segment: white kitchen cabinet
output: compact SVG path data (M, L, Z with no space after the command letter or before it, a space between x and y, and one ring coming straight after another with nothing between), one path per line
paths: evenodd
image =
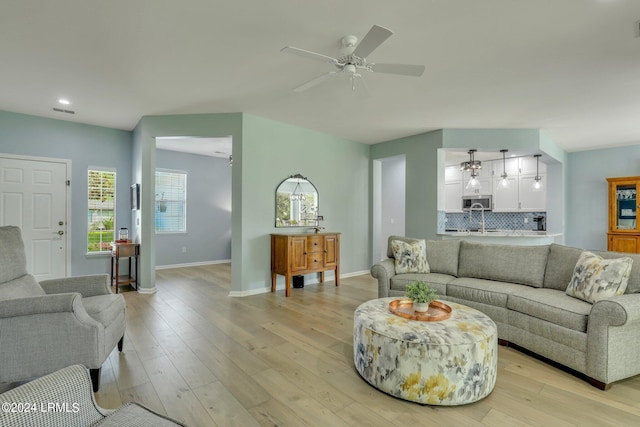
M459 165L452 165L450 166L446 166L445 169L445 183L456 182L461 182L463 178L462 176L462 172L460 169Z
M519 158L506 158L504 164L504 169L509 177L516 177L519 173L520 166L519 165ZM493 177L500 177L503 173L503 160L495 160L492 162L493 166Z
M524 212L537 212L546 211L546 188L547 184L546 179L546 175L540 172L541 181L544 186L539 190L534 190L533 186L535 178L535 172L531 175L520 175L519 180L518 192L519 194L519 211Z
M519 209L518 174L509 175L508 171L508 175L507 179L509 183L509 186L505 188L501 186L502 177L494 177L493 207L493 212L517 212Z
M463 172L463 179L462 183L463 187L463 195L467 196L480 195L492 195L492 180L491 171L485 172L483 176L482 169L478 176L478 179L480 186L478 187L466 189L467 185L471 177L471 172Z
M462 212L462 203L463 185L462 181L455 181L453 182L445 183L445 212L452 213L458 212Z
M519 167L521 175L534 175L535 177L536 171L536 158L532 156L524 157L519 158ZM540 174L546 174L546 164L539 162L539 170Z

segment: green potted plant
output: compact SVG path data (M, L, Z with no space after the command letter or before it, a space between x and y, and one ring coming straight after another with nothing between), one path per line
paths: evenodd
M406 291L406 297L412 301L413 301L414 310L417 312L425 312L428 310L430 302L436 299L438 295L436 290L429 287L428 283L421 281L415 281L407 286Z
M165 199L164 198L164 192L163 192L160 199L158 201L158 208L159 212L166 212L167 208L167 203Z

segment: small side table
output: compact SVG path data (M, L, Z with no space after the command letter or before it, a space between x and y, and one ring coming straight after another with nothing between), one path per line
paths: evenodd
M138 290L139 272L138 264L139 252L139 243L123 243L115 242L113 246L111 254L111 268L110 273L111 281L111 285L115 284L115 293L118 294L119 285L130 284L135 286L136 291ZM129 266L128 275L120 276L119 267L119 262L120 258L128 258ZM132 258L135 258L135 278L132 274Z

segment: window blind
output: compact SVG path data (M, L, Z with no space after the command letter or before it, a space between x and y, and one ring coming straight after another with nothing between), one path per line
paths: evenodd
M88 206L87 253L111 252L111 244L115 239L115 223L116 201L115 193L116 185L116 172L111 170L88 169Z
M186 232L186 193L187 173L183 171L174 171L157 169L156 171L155 224L156 233L165 233Z

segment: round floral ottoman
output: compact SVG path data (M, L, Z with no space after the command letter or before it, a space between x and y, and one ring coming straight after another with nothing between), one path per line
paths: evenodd
M357 308L354 315L354 361L356 369L365 380L378 389L399 398L424 404L437 405L459 405L475 402L487 396L495 387L497 362L497 329L495 324L487 315L464 305L443 301L452 308L451 316L445 320L432 322L411 320L396 315L390 312L388 303L399 298L392 297L373 300L364 303Z

